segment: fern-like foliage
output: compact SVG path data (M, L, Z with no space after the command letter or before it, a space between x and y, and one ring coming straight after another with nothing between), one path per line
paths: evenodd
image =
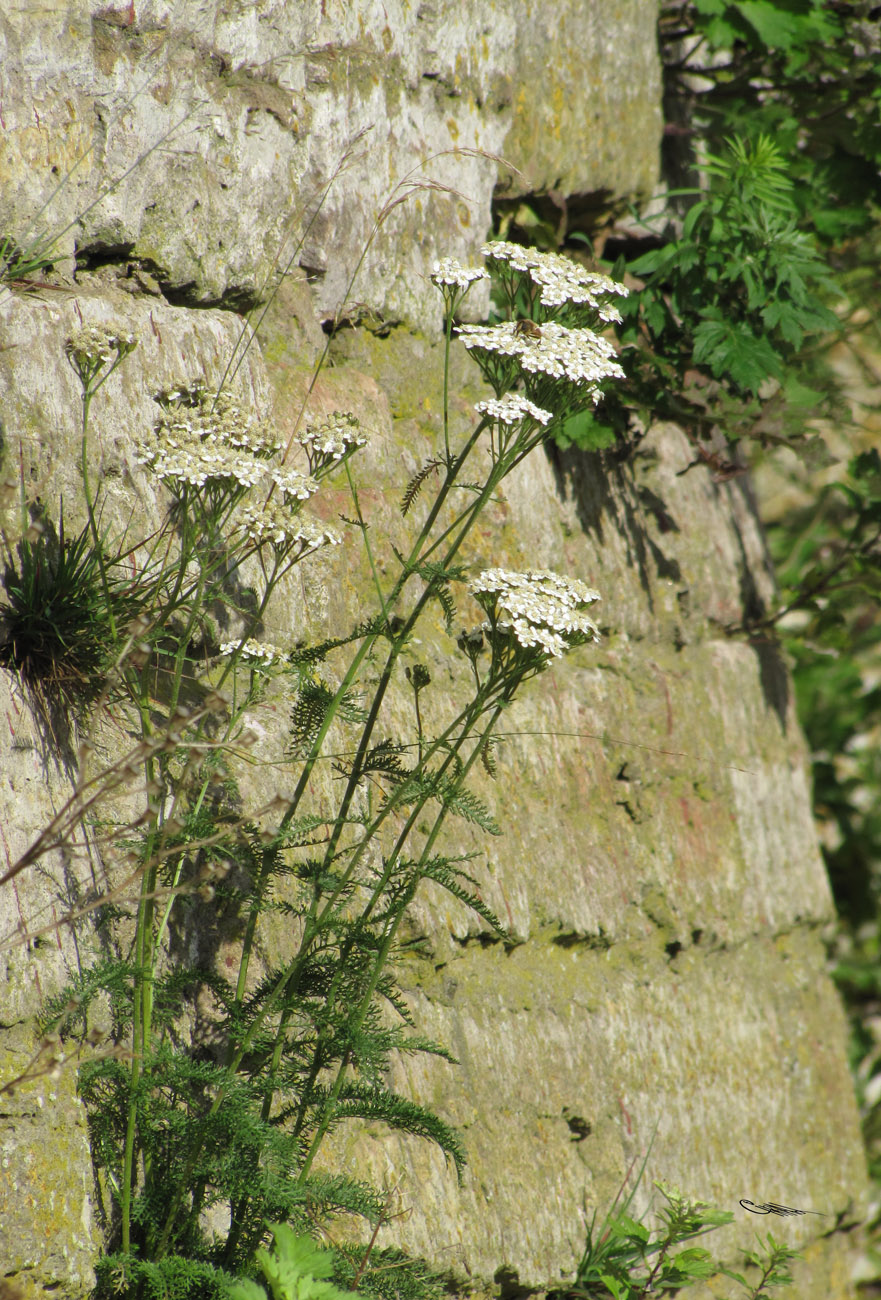
M428 771L410 773L398 796L400 803L418 803L434 800L440 803L450 812L478 826L489 834L498 835L502 833L497 821L481 799L462 785L458 775Z
M337 1255L335 1276L342 1286L351 1286L357 1277L358 1294L380 1300L449 1300L450 1293L460 1289L451 1284L451 1278L435 1271L423 1260L411 1258L398 1249L388 1248L372 1251L366 1261L364 1248L343 1245Z
M496 779L498 771L498 767L495 755L497 746L497 742L494 738L490 736L482 743L480 754L482 764L486 772L492 779Z
M464 582L467 576L465 569L457 565L444 565L425 560L413 569L425 583L432 597L438 601L443 611L447 633L451 632L456 618L456 609L450 588L451 582Z
M456 863L469 859L454 859L443 857L436 857L423 864L422 871L424 878L432 881L440 886L486 921L497 935L505 941L509 938L508 933L498 917L480 896L478 881Z
M360 622L346 636L329 638L310 646L302 646L292 651L288 656L288 661L295 667L314 666L324 661L332 650L344 647L374 635L382 631L383 620L380 616Z
M458 1133L429 1110L385 1088L367 1085L356 1080L343 1086L333 1111L333 1125L345 1119L359 1118L371 1122L381 1122L392 1128L433 1141L454 1162L460 1182L466 1161L464 1148Z
M401 755L405 754L407 746L384 739L366 753L360 765L360 775L364 776L371 773L382 774L390 778L394 784L398 784L408 776L410 769L406 768L401 761ZM347 775L354 770L353 766L346 767L341 764L340 769L345 770Z
M436 457L428 460L413 476L407 485L401 501L400 508L402 515L406 516L416 500L425 482L432 473L436 473L439 468L445 464L442 458Z
M96 1267L98 1285L96 1295L102 1297L138 1296L145 1300L213 1300L228 1300L229 1288L235 1279L225 1270L191 1256L169 1255L156 1262L127 1255L112 1253L101 1258Z
M130 1025L133 982L136 968L130 963L122 960L103 960L81 971L66 987L44 1004L38 1022L41 1033L53 1031L66 1036L85 1031L91 1007L98 996L105 995L110 1010L114 1036L122 1036Z
M296 695L292 708L290 722L290 751L293 756L301 756L308 753L314 743L332 708L336 693L327 683L314 677L310 672L301 671ZM342 722L353 723L363 722L366 716L360 697L355 692L347 691L336 705L336 715Z

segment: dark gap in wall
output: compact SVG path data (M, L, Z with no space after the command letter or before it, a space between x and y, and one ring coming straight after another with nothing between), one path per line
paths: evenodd
M626 202L605 188L578 194L567 195L555 188L510 197L502 187L497 187L491 206L491 228L501 238L546 249L558 250L570 243L570 251L584 253L591 259L595 256L609 256L602 250L615 222L627 209Z
M134 243L128 242L116 245L107 245L97 244L77 249L75 256L75 268L77 272L86 271L93 271L109 265L120 265L126 263L131 257L134 247ZM154 274L162 275L160 269L144 261L143 266Z
M520 1283L517 1270L509 1266L501 1266L494 1275L494 1281L499 1285L499 1300L525 1300L536 1292Z
M179 284L172 283L167 269L149 258L140 258L135 255L135 245L129 241L118 244L94 244L77 249L75 257L75 271L77 275L93 273L109 268L115 270L118 279L122 281L136 279L140 272L152 278L169 304L186 308L228 310L245 315L255 308L261 301L253 286L230 286L218 296L209 298L200 296L195 281Z
M550 942L566 950L579 946L589 949L608 950L612 945L611 941L601 928L596 934L585 934L572 931L564 931L552 937Z

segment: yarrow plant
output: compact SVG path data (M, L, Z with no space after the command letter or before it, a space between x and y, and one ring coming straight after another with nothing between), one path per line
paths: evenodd
M492 569L483 572L469 584L469 590L488 615L488 622L484 626L494 653L494 661L504 653L538 650L540 656L561 657L568 649L591 640L599 641L599 633L595 624L585 611L587 606L600 599L599 594L578 580L567 579L551 572L514 573L499 569Z
M127 879L137 881L131 950L91 966L45 1011L46 1032L82 1033L97 999L112 1007L114 1054L95 1058L80 1070L112 1245L100 1273L104 1292L159 1293L215 1295L223 1277L248 1265L274 1222L302 1229L350 1212L378 1223L386 1200L375 1189L341 1174L320 1172L328 1135L352 1121L380 1122L436 1144L459 1172L466 1158L460 1137L432 1111L391 1090L391 1053L426 1052L451 1060L447 1049L417 1033L393 973L402 921L421 885L430 881L476 912L492 932L505 934L472 873L471 856L450 851L448 822L457 816L490 835L501 830L470 782L478 761L492 774L493 729L524 683L573 648L599 639L590 611L599 594L582 581L539 570L469 572L467 538L502 482L573 411L590 405L621 369L601 332L624 289L565 260L489 244L488 271L443 259L432 276L445 307L443 441L405 487L401 507L411 532L404 549L394 549L368 527L350 460L367 439L355 416L339 412L304 424L286 442L237 395L193 383L158 395L158 416L138 447L138 460L167 505L157 533L125 551L136 574L140 615L113 629L104 672L141 735L121 768L82 775L70 808L11 873L69 839L98 806L100 790L138 781L143 809L133 825L98 841L113 876L112 843L125 845ZM297 630L287 645L264 640L262 624L278 582L317 550L339 542L338 533L303 512L328 478L352 499L348 514L372 572L374 603L355 626L312 644ZM274 786L286 793L252 809L237 785L253 711L278 678L291 705L289 740ZM459 336L493 388L469 429L452 418L448 361L463 297L490 276L513 318L492 326L461 326ZM432 671L412 658L416 629L432 602L443 613L455 689L432 695ZM241 945L232 969L179 957L199 947L177 942L210 905L219 929L232 925ZM87 469L88 404L129 347L71 344L84 394L83 465ZM398 734L387 704L394 688L412 700L413 733ZM264 950L267 914L285 916L286 951ZM180 1027L194 1018L210 1023L210 1049L189 1044ZM456 599L459 592L486 620L471 632ZM330 792L321 784L329 761L336 779ZM92 527L101 507L86 490ZM107 591L119 553L109 549ZM527 302L536 320L514 320Z
M628 297L629 290L609 277L589 270L569 258L504 241L494 241L484 245L481 251L491 262L494 272L511 302L523 291L532 309L530 315L537 320L554 316L561 310L571 316L581 317L580 309L585 309L592 314L595 320L603 323L620 322L622 317L613 299Z
M316 424L308 423L296 438L297 444L304 449L308 462L310 471L314 476L319 477L340 463L353 451L365 445L367 438L357 418L351 412L334 412L331 416Z
M532 333L521 329L520 324L507 322L496 326L462 326L459 332L467 349L473 350L486 379L500 393L507 390L519 373L528 394L546 401L555 391L546 381L565 380L568 384L587 387L594 405L600 398L600 381L612 377L623 377L623 371L616 359L613 342L584 329L573 329L551 322Z
M459 335L499 399L521 386L527 400L544 412L552 412L560 426L579 409L599 401L604 381L624 377L613 342L595 329L621 317L613 298L626 296L629 291L605 276L594 273L559 255L529 250L502 240L485 245L481 251L490 259L504 310L512 318L519 308L527 314L489 326L461 325Z
M253 638L249 638L244 643L238 642L228 642L220 645L220 652L221 656L232 655L239 655L243 662L255 663L259 666L268 667L284 661L286 656L278 647L270 643L260 642Z

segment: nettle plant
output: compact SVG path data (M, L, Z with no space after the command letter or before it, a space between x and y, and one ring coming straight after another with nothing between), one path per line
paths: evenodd
M82 650L91 626L100 640L100 663L88 659L89 709L109 711L133 737L126 755L102 770L89 743L81 744L75 793L5 879L57 849L100 851L113 889L95 901L104 950L44 1012L45 1039L58 1061L67 1041L109 1024L104 1044L79 1070L109 1246L98 1271L105 1294L212 1295L269 1240L269 1224L319 1227L341 1213L382 1221L383 1192L328 1167L324 1141L347 1120L375 1121L435 1142L460 1174L466 1157L459 1136L432 1111L393 1091L387 1082L393 1053L428 1052L452 1061L445 1047L418 1034L394 975L403 918L422 883L433 882L473 909L501 937L504 928L481 897L466 854L451 852L442 835L454 816L497 835L496 820L468 783L476 762L492 770L492 730L521 687L572 648L599 639L591 611L599 595L582 582L545 572L469 571L467 536L504 479L572 414L597 402L605 380L622 376L611 343L595 331L615 318L622 287L563 258L496 242L483 248L489 271L444 259L431 276L445 303L446 343L442 443L404 490L401 510L412 520L412 540L401 552L366 526L352 461L365 436L350 414L305 426L286 446L232 394L196 383L160 395L153 434L139 445L139 459L163 490L168 507L152 535L135 543L99 531L103 502L91 492L89 414L93 398L135 343L122 332L88 331L68 341L68 354L82 387L82 463L89 522L75 542L77 561L89 560L90 603L75 636L43 637L40 662L59 678L71 643ZM303 510L329 474L351 494L349 546L364 545L375 607L358 625L318 644L278 647L260 641L265 613L277 586L299 563L340 538ZM268 690L290 692L290 737L275 783L292 791L249 809L236 781L249 744L246 714ZM508 318L490 327L462 326L457 332L493 390L467 430L451 418L448 357L462 300L472 284L490 274ZM47 595L24 571L59 558L42 550L45 531L9 555L8 575L18 591L2 663L25 674L25 627ZM414 633L431 605L441 606L458 682L424 717L431 672L411 659ZM190 960L187 933L230 924L240 939L237 971L221 975L212 959ZM394 685L409 691L414 732L393 737L383 708ZM261 943L266 921L281 913L291 941L284 955ZM317 778L335 763L334 806L329 812ZM118 821L122 795L136 812ZM195 1037L185 1029L196 1021L210 1028ZM221 642L218 625L237 628Z
M733 1221L731 1212L715 1210L703 1202L687 1198L678 1190L656 1181L655 1186L663 1200L654 1229L628 1215L631 1196L619 1210L614 1205L598 1229L595 1214L587 1230L585 1247L571 1288L566 1292L567 1300L599 1300L610 1295L616 1300L639 1300L687 1289L722 1275L734 1280L749 1300L768 1300L769 1287L788 1287L793 1281L788 1265L800 1255L768 1234L766 1241L758 1240L759 1250L744 1252L744 1265L759 1276L750 1278L724 1267L704 1248L689 1243Z

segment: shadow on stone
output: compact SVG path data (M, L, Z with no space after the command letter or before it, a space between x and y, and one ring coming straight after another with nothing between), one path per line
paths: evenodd
M668 557L648 534L645 525L646 511L654 518L660 533L679 533L679 528L662 499L650 489L636 486L628 465L622 464L610 453L585 451L574 448L563 450L550 445L547 450L558 493L562 499L573 501L584 533L593 538L598 548L604 546L606 526L623 540L628 563L638 571L640 584L653 611L652 571L658 578L681 581L679 562Z

